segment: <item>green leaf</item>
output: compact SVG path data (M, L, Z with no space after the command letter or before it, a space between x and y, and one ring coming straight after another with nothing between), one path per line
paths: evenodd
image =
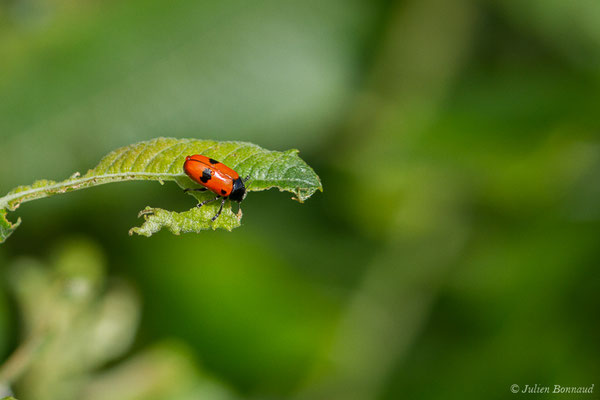
M7 213L6 209L0 209L0 244L9 237L13 232L21 223L21 219L19 218L16 223L12 223L5 218Z
M202 154L218 160L237 171L243 177L251 177L246 186L248 191L259 191L275 188L293 193L297 201L302 202L311 196L318 190L323 190L318 176L298 155L298 150L289 150L284 152L270 151L253 144L244 142L220 142L208 140L163 138L157 138L149 141L141 142L120 148L106 155L97 166L83 175L76 173L64 181L39 180L28 186L19 186L0 199L0 243L4 242L20 223L11 224L5 217L7 211L13 211L25 202L53 195L108 183L133 180L174 181L182 188L200 187L185 175L182 168L186 155ZM146 219L142 226L130 229L130 234L136 233L142 235L149 236L165 227L175 234L221 228L231 230L240 225L241 211L234 214L228 201L222 213L213 223L212 218L220 205L218 201L199 208L195 207L186 212L177 212L147 207L139 214ZM212 193L187 192L199 200L210 198Z

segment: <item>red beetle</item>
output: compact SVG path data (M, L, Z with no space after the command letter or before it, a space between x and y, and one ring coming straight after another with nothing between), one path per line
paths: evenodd
M245 181L247 181L249 177L242 180L237 172L225 165L211 158L197 154L195 155L187 156L183 166L184 172L193 180L203 186L202 188L192 188L184 189L185 192L190 191L204 191L209 190L218 195L215 198L203 201L197 205L199 207L222 198L221 205L217 213L212 219L213 222L221 214L224 204L227 199L241 203L244 199L246 195Z

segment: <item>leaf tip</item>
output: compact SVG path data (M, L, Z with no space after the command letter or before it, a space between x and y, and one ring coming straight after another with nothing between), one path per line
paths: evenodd
M21 223L21 218L19 217L15 223L11 223L6 217L7 212L6 209L0 209L0 243L4 243L7 238L14 232Z
M142 236L148 237L152 236L152 233L144 229L143 230L144 226L140 227L134 227L129 230L128 233L129 236L133 236L135 234Z
M152 207L148 206L146 206L143 210L139 211L138 216L138 218L140 218L147 215L151 215L154 213L154 209Z

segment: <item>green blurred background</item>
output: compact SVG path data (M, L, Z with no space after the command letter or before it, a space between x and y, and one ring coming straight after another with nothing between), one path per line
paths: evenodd
M0 385L0 394L14 393L20 400L297 399L439 399L552 398L558 395L511 394L510 385L596 386L594 398L600 389L600 268L600 2L591 0L410 0L196 1L0 0L0 193L41 178L60 179L92 167L105 154L117 147L160 136L249 141L274 150L297 148L322 179L325 190L301 206L279 191L251 193L244 203L243 226L233 231L174 236L165 231L150 238L126 236L139 210L147 205L183 211L194 204L177 186L137 182L105 186L25 204L17 213L24 223L0 249L0 353L14 377Z

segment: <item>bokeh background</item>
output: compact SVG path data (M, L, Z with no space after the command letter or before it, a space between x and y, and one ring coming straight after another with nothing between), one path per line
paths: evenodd
M164 231L150 238L126 236L129 228L139 223L135 213L147 205L184 211L194 204L176 185L141 182L113 184L24 204L16 214L24 223L0 249L0 359L0 391L23 400L296 399L476 399L557 397L551 395L511 394L510 385L600 386L600 268L600 2L529 0L301 0L144 1L0 0L0 193L41 178L61 179L94 166L104 154L123 145L160 136L250 141L275 151L296 148L322 179L325 190L301 205L278 191L251 193L244 203L243 226L233 231L174 236Z

